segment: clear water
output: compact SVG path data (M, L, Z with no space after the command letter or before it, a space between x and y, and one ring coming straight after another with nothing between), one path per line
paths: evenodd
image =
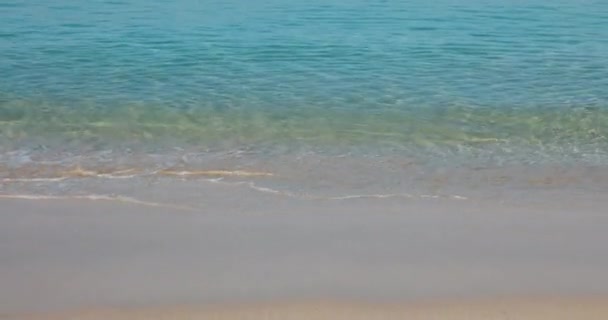
M0 148L2 165L13 169L18 162L81 161L86 155L114 167L130 161L155 167L167 167L186 160L213 155L212 163L229 163L234 154L271 158L352 156L371 157L386 155L442 164L582 164L601 165L608 163L608 1L529 0L525 1L472 0L455 1L271 0L202 0L148 1L138 0L84 1L4 0L0 2Z

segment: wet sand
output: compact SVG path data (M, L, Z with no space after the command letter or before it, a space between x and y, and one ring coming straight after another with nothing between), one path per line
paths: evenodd
M249 194L241 190L227 198L222 189L216 194L204 193L211 200L224 196L224 202L203 201L204 209L188 210L101 199L0 199L0 313L7 319L25 319L27 314L37 314L52 319L340 319L406 318L411 319L603 319L607 317L608 269L607 232L608 218L596 204L575 210L553 205L545 208L519 206L477 201L386 199L359 199L340 201L304 201Z

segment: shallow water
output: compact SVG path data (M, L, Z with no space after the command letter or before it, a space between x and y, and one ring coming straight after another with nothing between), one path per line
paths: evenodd
M529 168L510 172L501 181L545 179L527 176L541 166L546 173L558 166L569 172L600 172L608 162L608 28L608 3L604 1L432 1L305 1L255 0L203 1L183 0L159 3L144 1L65 1L61 3L8 0L0 4L0 154L4 190L11 190L16 179L61 178L78 166L97 172L131 170L150 175L161 170L242 170L271 172L281 176L266 186L281 186L290 191L336 189L396 192L411 191L420 181L431 185L439 167L455 173L462 168ZM598 187L597 174L590 173L570 180ZM416 163L417 170L403 169L394 163ZM472 174L455 174L460 182ZM559 175L549 175L552 181L562 181Z

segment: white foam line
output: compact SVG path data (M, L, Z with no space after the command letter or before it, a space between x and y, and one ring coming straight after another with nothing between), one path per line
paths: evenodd
M468 200L468 198L460 195L430 195L426 194L416 195L406 193L396 194L361 194L337 196L332 197L316 196L304 194L297 194L292 192L279 190L266 187L259 186L252 182L224 182L222 177L210 179L203 179L207 182L238 186L245 186L257 192L289 197L289 198L315 200L327 200L336 201L360 199L377 199L400 198L405 198L410 199L414 198L429 199L435 199L446 198L456 200ZM161 206L175 208L188 209L190 210L194 208L175 206L151 202L141 201L136 199L130 198L103 196L94 196L77 196L81 199L98 200L108 200L135 203L136 204L152 206ZM16 179L6 178L1 181L8 182L53 182L62 181L68 179L67 177L62 177L58 178L48 178ZM136 177L136 175L122 176L114 176L110 174L99 174L98 177L114 179L124 179ZM98 197L94 199L90 197ZM71 199L75 199L73 196Z
M80 200L103 201L110 201L128 203L146 206L157 207L162 207L174 209L187 210L194 210L194 208L184 206L180 206L140 200L134 198L121 196L95 195L97 194L77 196L79 195L71 196L61 196L41 195L19 194L0 194L0 199L10 199L33 200Z
M259 186L252 182L237 182L233 183L220 181L220 179L207 179L206 181L214 183L219 183L236 186L246 186L251 189L259 192L289 197L298 199L321 200L330 200L334 201L359 199L370 198L380 199L395 198L405 198L410 199L414 198L431 199L435 199L446 198L456 200L468 200L467 197L456 195L428 195L424 194L420 195L415 195L406 193L396 194L367 194L349 195L329 197L308 195L306 194L300 194Z
M216 179L204 179L204 181L221 184L235 186L245 186L251 189L262 193L266 193L285 196L292 198L304 199L309 197L304 195L300 195L293 193L285 191L278 190L266 187L261 187L256 185L252 182L225 182L221 177Z
M317 197L317 199L330 200L350 200L355 199L374 198L378 199L397 198L405 198L410 199L414 198L429 199L444 199L446 198L456 200L468 200L468 198L463 196L453 195L426 195L424 194L420 195L416 195L405 193L401 194L368 194L354 195L350 195L331 197Z
M419 195L418 197L423 198L429 198L436 199L440 197L437 195L429 195L421 194L423 195Z
M382 199L391 198L415 198L415 196L410 194L363 194L359 195L352 195L340 196L323 198L321 199L332 200L349 200L353 199L374 198Z
M176 176L190 177L191 176L214 176L237 177L251 177L268 176L272 176L272 173L251 171L235 170L205 170L185 171L159 170L154 173L161 175Z
M64 177L42 178L4 178L0 181L5 182L58 182L70 179L96 178L113 179L129 179L137 177L139 175L123 175L101 174L97 174L95 175L86 176L82 177L80 176L68 177Z
M300 195L286 191L283 191L270 188L266 187L261 187L256 185L252 182L250 182L246 185L250 188L257 191L261 192L274 194L286 196L292 198L302 198L300 199L311 198L308 196L304 195Z
M99 174L94 177L97 177L109 179L129 179L137 177L139 175L121 175L103 174Z
M65 177L56 177L54 178L4 178L3 177L2 182L56 182L63 181L69 178Z
M450 195L449 197L456 200L468 200L468 198L463 196L455 195Z

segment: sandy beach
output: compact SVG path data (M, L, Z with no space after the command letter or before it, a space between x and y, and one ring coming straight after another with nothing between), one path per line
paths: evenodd
M579 206L579 211L555 204L552 209L477 201L460 201L445 199L361 199L338 201L317 201L288 199L236 189L228 198L225 190L202 189L211 201L204 210L188 210L100 198L94 199L2 199L0 221L0 314L7 319L184 319L548 319L602 319L608 317L608 279L604 276L608 266L606 226L608 218L592 206Z
M263 319L414 319L503 320L608 319L608 27L608 1L518 1L214 0L147 1L143 0L59 1L1 0L0 9L0 320Z

